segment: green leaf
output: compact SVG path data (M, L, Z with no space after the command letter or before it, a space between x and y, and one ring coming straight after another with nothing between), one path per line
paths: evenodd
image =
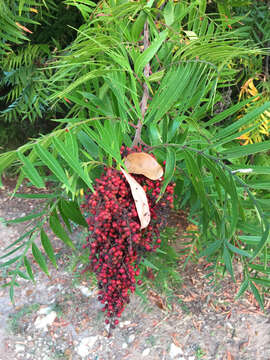
M166 25L169 26L171 26L173 24L174 20L174 10L175 6L174 5L170 0L166 5L163 12Z
M243 146L235 146L221 152L220 154L226 159L238 158L241 157L246 156L260 152L267 151L270 149L270 140L266 140L266 141L259 143L250 144Z
M71 152L74 158L78 158L78 145L76 137L72 133L71 131L68 131L65 138L66 144L65 144L68 149L72 151Z
M223 240L217 240L215 241L209 245L208 245L206 249L202 251L199 255L201 257L205 256L209 256L213 254L218 250L219 250L223 242L221 241Z
M165 170L164 179L161 190L159 198L160 198L162 194L163 194L171 180L174 174L176 162L176 157L175 150L169 147L167 147L166 163Z
M263 233L260 241L256 248L255 248L253 256L252 255L251 261L259 254L266 244L269 238L270 225L267 223L266 227Z
M135 42L136 41L137 41L140 35L143 30L145 21L146 21L147 16L145 12L141 11L135 22L133 23L131 31L132 36Z
M17 256L13 258L4 263L0 264L0 268L2 268L10 265L16 262L21 256Z
M24 264L28 274L30 278L34 283L34 280L35 282L34 277L31 265L29 261L25 255L24 260Z
M242 283L236 296L236 299L240 298L244 293L247 289L249 285L249 280L247 277Z
M220 166L213 161L209 159L205 156L203 154L203 160L205 164L206 168L208 168L211 172L214 179L223 187L225 191L229 194L231 193L231 184L226 174L221 168Z
M160 132L158 127L157 124L151 123L148 128L149 140L150 138L151 145L157 145L161 143L162 141Z
M14 304L14 287L13 283L12 283L9 290L9 294L11 302Z
M58 180L62 183L71 191L68 179L65 174L64 170L62 168L59 163L49 151L38 144L37 143L35 148L40 158L43 162L52 172L58 179Z
M257 278L251 277L250 280L251 280L258 284L266 287L270 287L270 279L268 278L262 277L264 278Z
M12 196L16 198L33 199L49 199L56 198L60 195L57 193L39 194L28 194L20 193L16 193Z
M61 206L64 213L67 217L76 223L83 226L88 228L88 225L85 219L82 215L79 207L77 202L75 201L67 201L62 199L61 202Z
M54 266L57 268L56 258L55 257L54 250L51 244L50 240L45 232L43 228L42 227L40 234L41 238L41 242L44 249L49 258Z
M203 177L197 162L194 158L194 154L191 155L188 151L184 150L184 156L187 169L192 183L200 199L203 203L205 208L205 210L209 210L208 207L209 206L207 198L206 199L205 189L202 181Z
M145 266L155 270L159 270L153 263L148 260L149 259L144 258L142 262L143 266L144 264Z
M68 235L62 226L56 213L55 213L50 216L49 223L51 228L55 234L57 236L67 245L73 249L75 249L75 247Z
M86 83L99 77L104 76L105 73L111 71L111 68L106 70L105 68L100 69L102 70L98 69L94 70L85 74L84 75L79 77L63 90L59 93L58 93L55 91L51 97L50 96L49 100L53 100L56 98L61 98L65 96L65 95L69 93L81 84Z
M29 276L28 276L23 272L17 269L17 270L14 271L14 273L15 273L21 277L22 278L26 280L30 280Z
M32 235L34 231L37 227L36 225L35 227L34 227L30 230L26 232L12 243L5 248L4 251L5 251L11 248L20 242L28 236Z
M214 141L218 144L219 140L225 138L230 135L234 133L237 133L242 126L245 126L256 119L258 116L266 110L270 108L270 102L266 102L261 106L255 109L244 116L237 121L234 122L230 125L224 128L215 134Z
M236 185L233 177L230 173L230 197L231 195L230 203L231 207L230 226L230 231L228 236L231 237L234 235L237 225L239 218L239 209L238 211L239 203L238 195Z
M159 49L162 44L165 40L168 34L168 30L164 30L166 31L161 32L153 41L150 46L137 57L134 66L135 72L140 76L143 69L148 62L152 59Z
M70 233L72 233L72 228L70 222L68 218L63 211L62 207L62 203L60 200L58 203L58 209L61 216L66 226Z
M265 274L270 274L270 267L265 267L264 265L252 264L248 264L249 268L250 268L259 272L261 272Z
M242 256L248 257L250 258L252 257L251 254L244 250L237 247L236 247L230 243L231 242L226 241L226 246L233 252Z
M1 154L0 155L0 175L1 175L3 171L9 167L17 158L17 156L16 152L12 151L8 152L5 153Z
M228 118L232 115L236 113L244 107L244 106L252 101L252 99L248 99L240 102L235 105L234 105L223 111L211 119L207 122L202 124L204 127L208 127L212 125L216 124Z
M224 262L227 270L230 274L234 282L235 282L235 280L232 264L231 256L229 251L226 246L227 245L224 245L223 256Z
M35 260L40 267L43 272L47 275L50 276L49 273L47 266L46 261L43 255L35 243L33 243L32 246L32 252Z
M155 82L160 81L163 77L165 73L165 70L161 70L159 71L154 73L150 75L147 79L147 81L151 82Z
M73 155L70 150L64 143L57 138L56 137L52 140L57 150L61 156L66 162L74 171L74 172L80 176L93 192L94 190L92 184L92 182L89 177L89 176L83 169L82 165L79 160L79 159L74 156Z
M11 255L15 252L19 250L20 249L25 246L25 243L24 243L20 245L6 254L1 256L0 259L6 258L7 257Z
M263 301L260 295L258 290L252 281L251 283L250 281L250 286L251 290L255 297L261 308L262 309L264 309Z
M47 212L43 211L39 213L32 213L28 215L18 218L11 220L6 220L6 224L15 224L25 222L42 216Z
M113 132L108 133L105 129L102 129L102 125L101 124L98 128L101 134L101 136L98 135L97 132L85 126L83 127L85 131L101 148L105 150L105 152L114 158L117 162L123 166L121 157L119 149L113 149L112 146L112 139L111 135Z
M254 181L250 182L248 181L246 182L248 186L254 189L265 190L270 190L270 184L269 180L262 181L258 180L259 181Z
M45 184L42 178L34 166L28 158L18 151L17 152L18 156L24 165L22 168L22 170L26 176L32 183L32 184L38 188L45 188Z
M177 117L170 121L170 125L167 136L167 141L169 142L178 134L178 130L180 126L185 118L184 116L179 116L181 117Z
M87 152L95 159L97 158L99 153L99 149L97 145L95 143L84 131L79 131L81 132L78 132L77 136L79 140Z

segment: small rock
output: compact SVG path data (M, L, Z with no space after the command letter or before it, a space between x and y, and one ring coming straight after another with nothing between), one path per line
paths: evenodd
M48 331L48 326L52 325L57 316L56 312L55 311L51 311L47 316L43 317L37 317L34 324L37 329L42 329L44 331Z
M144 357L149 355L150 351L150 350L151 349L147 348L143 350L145 351L142 352L142 356Z
M127 343L123 343L122 345L122 349L126 349L128 346L128 344Z
M93 345L94 345L98 338L98 336L92 336L84 338L83 338L81 342L76 349L75 349L78 354L82 357L84 357L88 356L90 352Z
M135 335L133 334L131 334L128 339L128 343L132 343L134 341L135 337Z
M171 358L173 358L179 355L183 355L183 352L181 348L177 346L173 343L171 343L170 350L170 354Z
M25 345L21 344L16 344L15 347L15 351L16 353L25 351Z
M83 287L82 285L77 287L81 292L84 296L88 297L92 295L93 295L94 292L89 289L88 287L84 286Z

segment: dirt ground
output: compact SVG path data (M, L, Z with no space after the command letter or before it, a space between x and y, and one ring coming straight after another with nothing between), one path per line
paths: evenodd
M0 360L20 359L39 360L55 360L59 359L74 360L136 360L140 359L159 360L195 360L199 359L218 360L270 360L270 331L269 306L267 302L265 314L261 311L250 294L238 301L233 301L240 285L231 282L229 278L224 279L219 286L212 286L207 278L207 265L203 260L197 264L189 263L185 271L181 271L181 258L179 262L179 270L184 282L176 292L170 307L165 304L167 299L149 289L149 302L144 305L138 296L134 296L124 312L118 328L114 330L113 335L109 338L97 298L97 290L89 279L79 276L81 268L72 269L73 255L58 239L52 239L56 250L59 266L57 270L48 263L51 276L47 277L42 271L35 272L35 284L23 279L19 280L20 286L15 289L15 306L10 303L8 288L0 288ZM11 199L8 194L13 184L9 183L0 193L0 218L9 219L25 215L38 207L40 200ZM0 222L0 257L6 246L18 238L24 229L24 224L11 225L7 226ZM78 243L82 242L82 234L78 231L73 233L73 240ZM3 267L0 273L1 284L7 281ZM177 245L181 247L181 235Z

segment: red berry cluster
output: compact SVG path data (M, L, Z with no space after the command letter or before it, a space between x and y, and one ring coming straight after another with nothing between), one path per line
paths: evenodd
M95 192L86 196L86 201L82 206L87 218L90 232L85 246L90 248L90 269L96 273L98 282L99 292L98 300L105 306L101 309L106 313L105 323L114 328L119 322L119 318L129 300L129 295L135 291L136 283L140 286L141 280L136 279L140 273L138 265L142 255L146 252L153 251L159 247L161 242L160 235L160 228L165 225L167 210L172 207L173 199L174 184L168 185L166 192L160 201L156 202L159 196L162 185L161 181L153 181L141 175L133 175L144 189L147 195L151 216L151 221L147 228L140 230L140 223L129 185L121 172L111 168L107 168L100 178L96 179Z

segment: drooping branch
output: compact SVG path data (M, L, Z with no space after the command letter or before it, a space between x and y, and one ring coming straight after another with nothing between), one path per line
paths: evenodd
M149 98L149 90L146 82L144 82L143 85L143 94L142 99L140 104L141 114L141 118L138 119L138 122L136 126L136 130L132 145L132 147L136 146L141 143L141 132L144 118L146 110L147 110L147 106ZM147 20L144 25L144 52L149 46L149 26ZM145 65L144 71L144 75L146 78L149 77L150 71L150 62Z

